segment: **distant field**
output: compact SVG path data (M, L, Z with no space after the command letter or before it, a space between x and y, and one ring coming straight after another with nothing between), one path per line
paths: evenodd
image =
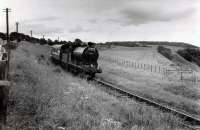
M125 47L115 46L109 50L103 51L102 50L103 54L101 55L113 56L120 57L118 58L125 59L134 61L143 62L141 63L157 64L165 66L170 66L168 65L173 64L172 62L165 58L157 52L156 47Z
M192 84L192 82L182 81L180 82L181 75L178 73L167 74L159 73L149 71L149 69L147 65L147 68L143 67L136 68L128 66L121 65L109 60L100 59L100 65L103 69L103 74L98 76L105 78L104 79L119 85L126 87L126 88L144 96L155 100L159 102L162 102L168 105L179 108L196 115L200 116L200 103L199 105L200 97L200 88L199 84ZM143 64L149 64L155 66L161 67L166 68L170 70L175 70L177 67L176 63L169 60L156 51L157 46L147 47L125 47L115 46L110 49L100 51L100 56L107 57L113 57L113 59L118 59L131 61L135 61ZM184 74L183 77L186 78L191 78L193 74ZM189 63L186 67L193 69ZM194 70L196 74L200 74L198 71ZM174 48L173 52L179 48Z

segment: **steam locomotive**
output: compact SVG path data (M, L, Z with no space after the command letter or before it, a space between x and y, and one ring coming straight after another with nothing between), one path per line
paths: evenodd
M61 45L56 45L52 46L51 51L51 59L60 63L62 67L66 68L69 71L85 74L90 77L87 78L92 78L94 77L96 73L100 73L103 71L99 68L98 63L99 53L97 49L94 45L93 43L89 42L88 45L84 45L69 43Z

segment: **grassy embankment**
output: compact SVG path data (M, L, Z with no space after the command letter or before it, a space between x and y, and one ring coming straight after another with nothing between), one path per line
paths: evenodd
M199 104L200 96L200 89L199 85L190 85L192 84L187 82L181 81L183 82L178 82L179 77L180 79L180 74L176 73L172 73L169 78L164 76L163 74L157 73L142 69L136 69L132 67L128 67L104 60L100 60L100 65L105 72L99 76L102 77L106 80L124 87L146 97L165 104L174 107L185 110L186 111L197 116L200 116L200 108ZM131 47L133 48L127 47L120 47L114 46L113 48L101 51L100 54L109 57L128 60L133 61L140 63L145 63L165 67L169 69L175 70L176 64L169 60L157 52L157 47Z
M17 49L12 52L11 73L11 77L13 84L10 93L9 113L8 118L8 124L10 128L21 129L26 129L32 126L36 127L41 126L49 130L57 126L62 126L69 130L87 130L91 129L96 130L122 130L126 129L137 130L182 130L183 128L178 127L177 118L170 114L160 112L154 108L136 102L125 97L117 98L106 93L100 90L97 85L92 83L90 84L84 80L74 77L69 73L65 72L58 66L53 65L49 60L49 48L45 46L35 45L24 42Z

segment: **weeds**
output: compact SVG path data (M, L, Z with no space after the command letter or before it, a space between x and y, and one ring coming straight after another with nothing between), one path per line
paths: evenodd
M189 98L189 99L198 100L200 99L200 94L197 92L199 91L194 89L196 88L191 88L181 85L183 86L179 86L167 87L163 89L167 91L168 91L176 95L178 95Z

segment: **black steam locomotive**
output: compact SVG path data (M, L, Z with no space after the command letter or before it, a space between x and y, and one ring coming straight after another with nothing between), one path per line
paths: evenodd
M52 60L56 61L60 63L62 67L66 68L69 71L81 73L86 75L90 77L87 78L92 78L94 77L96 73L100 73L103 71L99 68L98 63L99 53L97 49L93 43L89 42L88 45L83 45L71 43L69 43L61 45L56 45L52 46L51 52L51 56Z

